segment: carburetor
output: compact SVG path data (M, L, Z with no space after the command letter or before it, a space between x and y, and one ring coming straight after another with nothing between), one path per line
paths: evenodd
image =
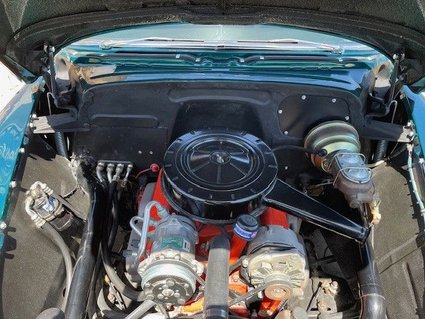
M204 266L195 259L195 245L198 239L198 234L192 221L188 218L183 216L173 214L161 220L158 224L152 236L152 247L149 256L138 265L138 272L142 280L141 286L146 293L147 298L167 305L183 305L191 298L196 289L197 276L200 276L204 270Z

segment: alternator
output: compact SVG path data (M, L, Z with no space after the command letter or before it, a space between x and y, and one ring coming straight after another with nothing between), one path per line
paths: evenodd
M195 291L196 287L196 278L203 273L203 265L195 260L195 246L198 234L192 221L186 217L177 215L171 215L160 222L156 227L152 242L152 249L148 258L141 262L138 268L138 272L142 279L142 288L146 292L147 298L163 304L176 305L183 305L191 298Z
M296 233L291 230L278 226L268 226L261 228L255 240L249 244L247 258L242 261L242 274L253 286L257 287L265 285L264 293L269 299L276 300L287 300L293 297L301 297L309 276L303 245L299 240Z

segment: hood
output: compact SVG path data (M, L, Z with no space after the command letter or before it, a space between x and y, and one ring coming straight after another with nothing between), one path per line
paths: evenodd
M93 0L51 1L29 0L22 1L0 0L0 58L10 66L16 73L23 74L21 66L36 75L40 75L47 61L43 48L45 42L58 49L80 38L110 29L164 22L189 22L201 24L246 24L273 23L306 28L328 32L366 43L391 57L395 54L405 55L402 64L406 83L412 83L425 76L425 4L424 0L278 0L147 0L143 1L137 0Z

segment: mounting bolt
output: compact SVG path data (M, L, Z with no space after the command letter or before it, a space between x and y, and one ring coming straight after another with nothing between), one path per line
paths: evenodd
M288 131L284 131L284 135L288 135L290 133Z
M9 187L13 189L14 188L17 186L17 182L16 181L12 181L9 183Z
M336 103L336 98L332 98L331 102L332 100L332 103Z
M25 148L20 148L19 151L20 155L21 154L25 153Z
M242 261L242 265L244 268L248 267L249 263L247 259L243 259Z
M348 121L349 121L350 117L349 116L345 116L345 120Z
M302 95L301 98L302 100L306 100L307 96L306 95Z
M280 108L278 111L278 114L282 114L283 112L282 108L281 110Z
M3 221L1 222L0 223L0 230L5 230L7 228L7 224Z

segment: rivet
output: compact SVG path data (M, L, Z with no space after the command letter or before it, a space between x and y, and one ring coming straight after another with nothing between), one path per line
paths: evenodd
M278 111L278 114L282 114L283 112L282 108L281 110L280 108Z
M17 182L16 181L12 181L9 183L9 187L11 188L15 188L17 186Z
M302 95L301 98L302 100L306 100L307 96L306 98L306 95Z
M1 223L0 221L0 230L5 230L7 228L7 224L6 223L2 221Z
M287 135L290 133L288 131L284 131L284 134Z
M336 103L336 98L334 98L330 101L332 101L332 103Z
M345 116L345 120L347 121L351 118L349 116Z
M20 148L19 151L20 155L21 154L25 153L25 148Z

